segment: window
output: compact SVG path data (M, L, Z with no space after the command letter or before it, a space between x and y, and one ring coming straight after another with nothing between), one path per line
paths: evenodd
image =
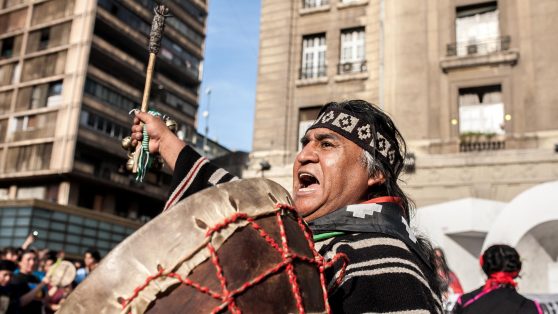
M504 105L502 100L501 85L492 85L490 86L485 86L459 89L459 130L461 135L474 135L478 134L489 135L504 134Z
M8 140L15 142L20 141L53 137L56 126L57 112L49 112L49 113L26 115L12 118L12 120L8 132Z
M64 23L58 24L52 26L40 29L35 30L29 33L27 44L27 53L30 53L56 47L67 44L69 40L71 28L71 22Z
M500 43L498 39L499 35L499 25L497 1L489 2L459 7L456 8L456 31L457 55L460 56L475 54L484 54L496 51L500 49Z
M43 50L47 48L48 46L49 41L50 37L50 28L45 28L40 31L39 44L38 50Z
M8 149L6 162L4 170L5 173L12 173L25 171L44 170L49 168L53 143L43 143L45 144L30 145L14 147Z
M303 8L312 8L321 7L329 4L329 0L303 0Z
M96 98L101 101L105 102L119 109L125 110L127 112L132 109L139 107L139 103L124 95L118 92L114 89L107 87L88 77L85 84L85 93Z
M326 39L325 34L319 34L317 35L303 36L302 63L300 78L303 79L316 78L326 76Z
M34 5L34 7L31 24L33 26L69 16L73 14L74 8L74 0L53 0L49 1L45 1Z
M61 74L64 73L65 67L66 55L66 51L61 51L54 53L50 54L28 59L24 62L23 69L22 77L23 81L27 81Z
M8 91L4 92L0 92L0 114L2 114L10 111L11 103L12 99L13 91Z
M62 98L61 92L62 94L63 80L59 80L53 82L22 88L18 94L18 99L16 105L16 111L22 111L32 109L47 107L52 107L61 104Z
M129 126L125 126L96 114L85 110L81 112L80 119L80 124L96 131L104 133L109 136L117 139L121 139L125 136L129 135Z
M345 73L362 72L366 71L365 50L365 33L364 28L355 28L357 29L343 30L341 33L341 44L340 63L338 73Z
M9 37L4 39L0 41L0 58L9 58L13 56L14 48L14 42L15 36L11 37Z

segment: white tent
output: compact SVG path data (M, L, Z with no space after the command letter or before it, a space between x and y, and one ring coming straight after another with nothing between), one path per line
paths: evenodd
M479 267L478 258L481 252L484 241L495 219L496 219L507 203L475 198L464 198L458 200L422 207L417 209L414 225L418 232L423 234L431 240L434 246L440 247L444 250L448 264L458 277L464 289L469 290L476 288L483 282L484 278Z

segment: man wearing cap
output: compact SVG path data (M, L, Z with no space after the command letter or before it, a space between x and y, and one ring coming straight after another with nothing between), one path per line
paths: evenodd
M330 304L334 313L393 312L418 313L441 313L440 293L432 262L432 250L426 241L416 237L409 228L411 203L398 184L398 178L403 166L405 142L390 118L376 106L361 100L351 100L339 103L329 103L324 106L315 122L307 131L301 141L303 148L296 156L293 167L293 196L295 207L308 223L315 235L316 247L323 256L330 258L338 253L345 253L349 259L346 273L338 287L329 293ZM174 170L172 189L165 210L180 200L204 188L237 179L226 171L211 164L171 133L160 120L146 114L137 112L132 137L135 142L142 139L140 120L145 123L150 138L149 149L151 153L160 153L168 166ZM331 283L340 275L337 266L327 275Z

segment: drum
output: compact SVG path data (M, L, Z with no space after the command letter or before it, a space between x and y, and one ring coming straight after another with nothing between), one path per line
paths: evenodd
M227 183L200 192L180 202L149 222L113 249L67 299L58 313L277 313L329 312L324 274L325 266L329 266L314 249L310 231L291 206L293 202L287 191L276 183L265 179L250 179Z
M51 267L46 275L46 276L50 278L50 285L54 287L65 287L69 285L74 281L76 274L76 268L71 262L62 260L57 260Z

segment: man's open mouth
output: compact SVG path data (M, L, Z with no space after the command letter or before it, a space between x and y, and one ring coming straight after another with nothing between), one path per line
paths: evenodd
M309 188L313 186L314 185L318 185L320 184L317 178L313 175L309 173L299 173L298 177L300 186L299 185L299 190Z

